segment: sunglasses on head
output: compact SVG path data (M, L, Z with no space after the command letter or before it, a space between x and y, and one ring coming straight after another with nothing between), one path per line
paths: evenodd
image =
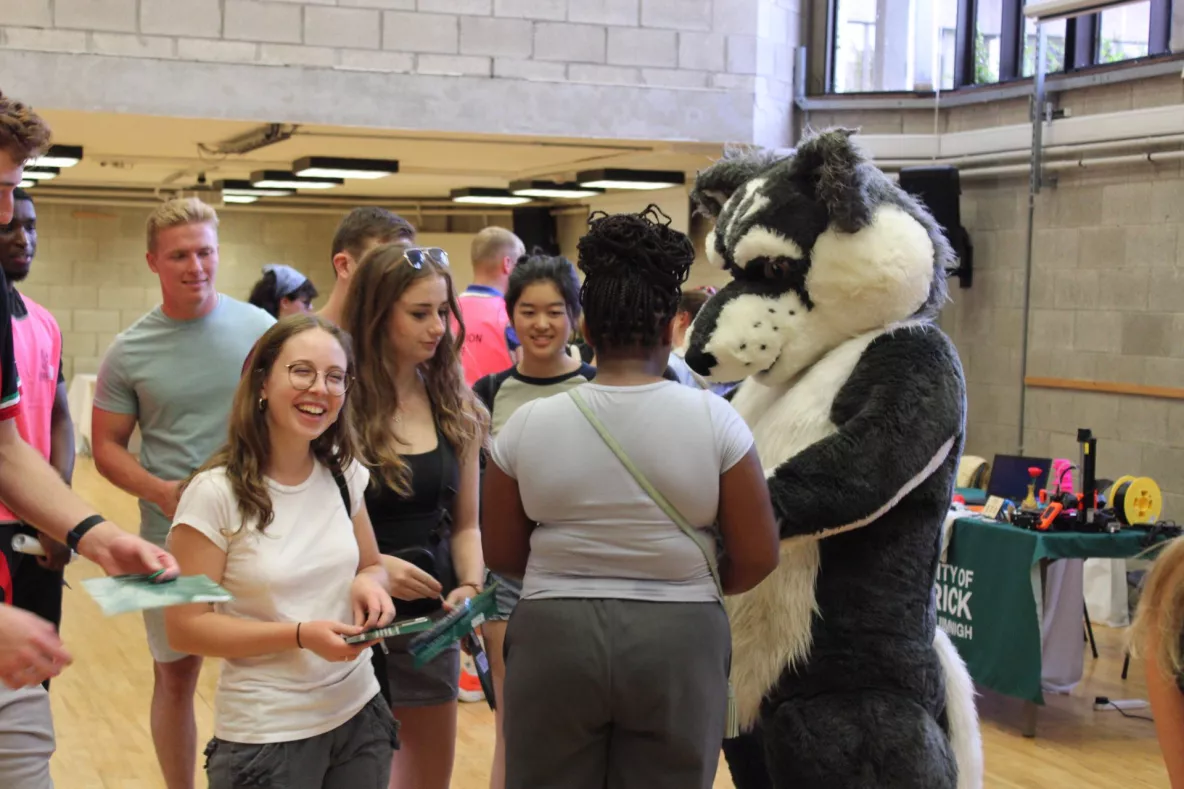
M434 247L428 248L413 247L405 251L403 257L412 267L418 270L422 269L426 258L434 262L439 266L445 268L449 268L449 259L447 253L441 248Z

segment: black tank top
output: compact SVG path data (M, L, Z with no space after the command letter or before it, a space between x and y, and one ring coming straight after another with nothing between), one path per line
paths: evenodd
M453 572L449 542L451 534L452 515L459 486L460 469L456 454L444 433L437 427L437 447L428 452L401 456L409 464L411 493L405 498L386 486L368 486L365 494L366 506L372 522L380 552L410 561L430 573L443 584L445 596L452 589ZM427 615L441 609L440 600L424 600L412 601L396 600L397 618L404 619Z

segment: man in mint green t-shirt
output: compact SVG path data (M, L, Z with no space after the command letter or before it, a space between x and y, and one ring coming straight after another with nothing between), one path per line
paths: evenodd
M165 544L178 499L178 484L226 442L228 415L244 363L256 340L276 321L268 312L218 293L215 284L218 262L217 216L214 209L195 198L171 200L155 209L147 222L148 266L160 279L162 303L118 335L104 357L98 377L92 420L92 446L96 467L110 482L139 499L142 537L159 545ZM194 789L196 739L193 700L202 659L170 649L161 610L145 612L148 643L156 666L151 723L157 754L168 789ZM128 443L138 424L141 435L140 459L129 453Z

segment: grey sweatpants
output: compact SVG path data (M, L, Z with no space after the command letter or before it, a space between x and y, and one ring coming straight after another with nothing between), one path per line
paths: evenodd
M361 789L387 789L393 753L397 746L398 725L381 695L377 695L356 715L335 729L320 735L298 741L262 744L242 744L213 739L205 749L207 774L210 789Z
M55 749L55 740L48 692L40 685L15 691L0 683L0 786L4 789L54 789L48 765Z
M718 603L656 603L609 599L521 600L508 622L505 643L505 695L506 789L710 789L717 771L726 721L726 699L730 654L730 632L725 612Z

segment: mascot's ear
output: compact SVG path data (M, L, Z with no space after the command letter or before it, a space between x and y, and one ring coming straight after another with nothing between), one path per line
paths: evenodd
M698 173L690 196L701 212L712 219L717 219L724 205L735 191L779 161L792 154L763 149L725 148L723 158Z
M856 232L871 220L871 207L863 192L864 180L858 168L866 159L851 139L857 130L837 128L826 130L802 142L797 150L794 163L794 174L813 186L816 197L826 208L832 224L845 233Z

